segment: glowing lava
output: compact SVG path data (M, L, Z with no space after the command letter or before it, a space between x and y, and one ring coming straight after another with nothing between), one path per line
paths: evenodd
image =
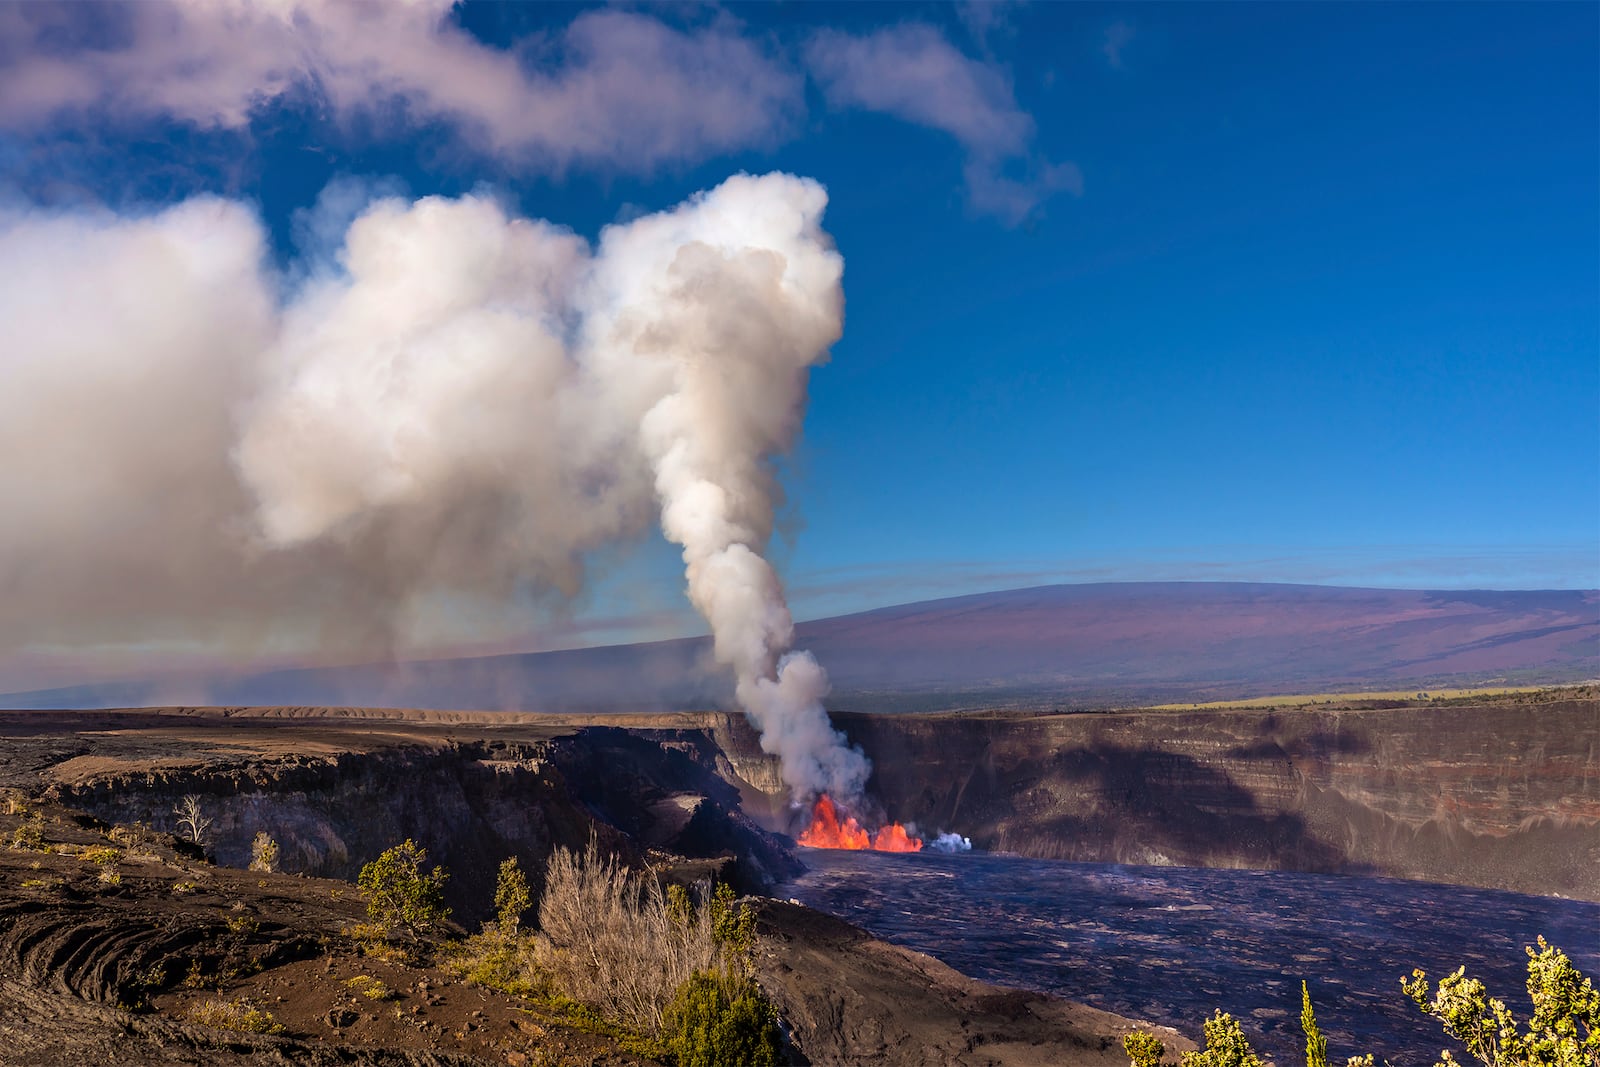
M810 824L799 836L798 842L806 847L854 850L869 849L890 852L913 852L922 850L923 840L909 835L901 824L896 822L882 828L874 836L860 826L854 817L845 815L841 822L840 813L830 797L824 794L817 799Z
M923 842L920 838L910 836L900 823L892 823L879 830L873 841L873 848L880 851L895 852L913 852L922 850Z

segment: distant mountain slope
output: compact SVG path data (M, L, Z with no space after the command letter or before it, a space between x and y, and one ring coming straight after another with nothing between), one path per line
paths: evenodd
M1242 583L1111 583L1039 587L917 603L801 624L798 645L812 649L835 680L834 706L863 710L1024 703L1105 703L1221 699L1280 692L1421 686L1501 680L1514 684L1572 681L1600 675L1600 591L1417 591ZM650 644L387 665L309 669L205 680L195 685L98 685L0 697L8 707L81 707L183 702L230 704L351 704L454 708L622 710L705 706L728 701L728 684L710 665L707 640L688 639Z
M910 605L820 622L807 636L841 690L1013 689L1092 698L1226 698L1262 693L1505 679L1530 683L1588 678L1600 671L1600 594L1593 591L1418 591L1237 583L1134 583L1040 587Z

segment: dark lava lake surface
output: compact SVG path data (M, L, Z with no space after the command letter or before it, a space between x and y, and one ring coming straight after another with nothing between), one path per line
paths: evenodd
M1399 979L1419 966L1435 981L1463 964L1522 1019L1528 1017L1525 946L1542 934L1588 976L1600 978L1600 904L1391 879L1273 872L1051 862L988 854L890 854L804 850L808 873L776 891L863 927L878 936L933 956L967 974L994 983L1043 990L1114 1012L1169 1025L1198 1040L1202 1021L1217 1007L1239 1018L1259 1051L1282 1065L1303 1062L1299 982L1307 980L1333 1064L1367 1051L1400 1067L1434 1063L1445 1046L1463 1053L1400 992Z

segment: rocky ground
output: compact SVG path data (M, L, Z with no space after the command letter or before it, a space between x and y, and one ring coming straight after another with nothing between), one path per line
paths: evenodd
M0 849L0 1063L21 1065L132 1064L638 1064L610 1038L577 1030L534 1005L464 984L436 965L416 965L369 955L348 932L367 918L355 886L341 881L214 867L165 834L128 837L89 817L46 803L0 816L0 830L9 844L21 827L36 827L43 836L33 847ZM253 1005L283 1032L258 1034L204 1024L199 1017L207 1004Z
M87 729L76 736L42 731L4 749L10 781L0 816L0 1064L39 1067L91 1064L596 1065L648 1064L625 1043L549 1005L466 984L437 961L402 960L355 935L366 906L349 880L215 866L195 845L145 825L117 825L63 802L62 795L105 802L104 783L140 777L148 796L134 811L150 811L163 774L183 788L203 788L196 760L215 775L233 759L212 738L179 747L139 730L98 739ZM762 900L759 975L786 1018L791 1063L866 1064L1121 1064L1120 1040L1134 1022L1054 998L977 983L925 956L877 941L855 928L799 906ZM610 794L585 801L551 793L547 829L589 812L589 825L606 829L624 853L644 854L688 877L735 870L733 857L709 853L720 826L759 835L770 867L788 854L780 840L746 827L723 808L696 831L693 818L711 798L642 784L653 770L638 751L606 734L607 745L567 760L568 770L604 755L612 769ZM227 743L252 754L254 773L288 801L318 778L276 777L257 746L303 770L327 734L262 733L259 729L230 734ZM401 732L366 748L454 744ZM627 753L635 755L632 811L620 782L629 781ZM686 856L660 847L670 841L703 854ZM222 779L241 787L235 766ZM226 810L212 792L209 810ZM1173 1033L1169 1045L1190 1047ZM219 1020L219 1005L236 1017Z
M1049 1067L1072 1064L1127 1067L1121 1039L1132 1028L1127 1018L1037 992L1003 988L966 977L931 957L872 938L857 927L797 904L772 901L763 907L758 928L763 938L759 961L763 985L773 997L800 1047L818 1064L889 1064L907 1067L982 1064L998 1067ZM1141 1023L1140 1028L1157 1031L1174 1056L1195 1046L1170 1028Z
M592 834L627 861L668 866L687 879L715 875L756 893L795 873L794 818L774 764L739 717L720 714L589 718L325 708L176 708L117 712L0 712L0 787L17 801L0 819L0 846L34 816L47 850L0 847L0 1064L167 1063L640 1063L614 1039L527 1003L457 983L439 969L371 958L347 932L365 916L352 884L362 865L408 837L451 871L447 901L469 929L487 916L498 862L512 855L535 877L556 847L582 847ZM1482 705L1059 715L840 716L878 767L870 786L889 816L971 836L979 847L1043 857L1393 874L1595 899L1600 857L1600 703L1592 687ZM788 1019L796 1063L1118 1063L1127 1020L1048 998L993 988L814 913L769 903L763 910L762 979ZM268 1010L285 1031L257 1035L203 1025L193 1011L219 998ZM177 843L174 808L191 795L212 824L205 857ZM247 873L252 838L263 831L279 842L281 875ZM128 840L112 841L113 826L149 828Z

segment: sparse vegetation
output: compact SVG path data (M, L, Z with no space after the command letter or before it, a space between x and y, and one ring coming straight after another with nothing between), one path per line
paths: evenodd
M1262 1067L1261 1061L1252 1048L1238 1021L1232 1016L1219 1010L1203 1023L1204 1047L1201 1051L1185 1053L1180 1059L1180 1067Z
M1194 703L1172 703L1151 705L1146 711L1183 711L1261 708L1285 708L1364 703L1399 706L1417 704L1428 705L1478 703L1486 700L1539 701L1545 699L1592 697L1592 686L1568 686L1528 685L1523 686L1451 687L1427 687L1377 691L1327 692L1304 694L1290 694Z
M486 930L452 947L444 965L458 977L472 984L526 998L547 998L550 994L549 983L539 972L534 961L534 939L526 935L507 936L497 929Z
M522 915L531 907L532 899L528 883L515 857L509 857L500 864L494 901L497 915L497 930L503 937L515 939L520 929Z
M141 822L136 822L130 825L115 825L105 835L111 843L122 848L128 856L153 859L157 858L155 848L156 836L149 826Z
M35 818L30 819L14 828L10 842L10 848L21 851L45 851L46 847L43 835L42 820Z
M80 859L103 867L113 865L122 859L123 853L119 849L108 846L91 846L82 849L78 854Z
M668 896L653 873L628 871L614 857L602 855L593 839L581 855L561 848L550 859L538 911L541 934L536 943L536 962L557 988L576 1000L594 1007L601 1015L645 1034L659 1034L664 1012L677 989L698 972L720 973L736 962L717 940L714 909L670 907Z
M180 835L196 845L205 846L213 820L204 816L198 796L191 793L182 798L178 806L173 809L174 814L178 816L178 824Z
M285 1028L265 1009L244 998L229 1000L214 998L194 1006L188 1013L190 1020L203 1025L241 1032L261 1034L282 1033Z
M534 966L533 939L522 933L521 916L531 906L532 898L527 881L515 859L507 857L499 869L494 900L498 917L478 934L453 948L446 965L458 976L473 984L523 997L532 997L544 992L545 985Z
M774 1006L749 976L702 972L696 972L678 988L665 1013L665 1040L679 1067L775 1067L780 1061L781 1038Z
M541 1001L572 1025L609 1034L638 1055L670 1058L680 1067L758 1067L778 1063L782 1040L776 1011L754 978L755 911L735 901L731 886L702 889L698 899L682 886L663 887L655 872L628 870L591 840L582 854L560 849L550 859L539 904L539 935L522 934L520 915L531 900L516 862L504 862L494 896L498 918L454 952L450 968L468 981Z
M530 898L520 871L512 860L502 865L496 894L497 920L454 950L448 966L467 981L537 1000L573 1025L610 1035L642 1055L670 1058L681 1067L753 1067L776 1062L781 1042L775 1009L755 981L751 960L755 941L753 908L737 903L729 886L706 887L697 897L681 886L663 887L654 871L630 871L592 841L581 854L559 849L549 862L538 907L540 934L523 934L519 919Z
M424 874L423 865L427 859L427 852L409 838L400 844L387 850L376 860L363 866L358 878L358 887L366 897L368 915L390 933L401 931L415 938L434 930L447 920L451 910L443 904L442 887L449 875L437 865Z
M370 1000L377 1001L383 1001L396 998L398 994L381 980L369 975L358 975L347 980L344 985L354 992Z
M1490 1067L1517 1067L1535 1065L1554 1067L1593 1067L1600 1062L1600 991L1573 966L1566 955L1540 937L1537 950L1527 946L1528 964L1527 988L1534 1010L1523 1031L1503 1000L1488 996L1482 981L1466 976L1464 967L1441 979L1432 997L1425 972L1419 969L1401 983L1403 992L1424 1012L1440 1021L1446 1034L1461 1043L1469 1055ZM1436 1067L1454 1067L1459 1061L1446 1049Z
M1600 1067L1600 991L1572 965L1567 955L1540 936L1537 949L1528 946L1527 989L1534 1010L1523 1031L1503 1000L1488 996L1482 981L1466 976L1464 967L1443 978L1435 991L1420 968L1401 980L1402 991L1424 1012L1440 1021L1446 1034L1462 1044L1470 1056L1488 1067ZM1236 1020L1219 1010L1204 1025L1205 1049L1181 1056L1180 1067L1260 1067L1261 1063ZM1306 1067L1327 1067L1327 1044L1316 1022L1307 985L1303 981L1301 1023L1306 1036ZM1152 1033L1136 1031L1124 1037L1124 1048L1133 1067L1164 1067L1166 1048ZM1348 1058L1346 1067L1374 1067L1371 1053ZM1434 1067L1460 1067L1460 1061L1446 1048Z
M275 873L278 869L279 848L275 840L264 831L258 831L254 836L251 847L252 857L248 870L266 873Z
M1124 1049L1133 1067L1162 1067L1166 1053L1166 1046L1150 1032L1136 1030L1126 1035L1123 1040Z
M247 937L256 933L259 928L259 920L253 915L244 911L238 911L225 917L225 922L230 932L237 935Z

